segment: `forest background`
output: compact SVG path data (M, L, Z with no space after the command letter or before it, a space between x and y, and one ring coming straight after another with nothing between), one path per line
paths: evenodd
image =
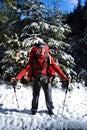
M49 45L51 54L62 69L67 75L67 76L71 77L73 81L79 82L83 82L87 87L87 67L86 63L87 59L87 0L85 0L84 4L81 3L81 0L78 0L77 5L73 10L72 12L68 12L66 11L62 12L59 8L59 7L61 0L60 1L56 0L55 1L51 1L53 6L50 9L50 5L49 7L45 6L45 3L40 1L41 0L19 0L21 1L15 0L1 0L0 3L0 78L6 80L4 81L9 81L11 77L16 75L23 67L27 62L29 58L29 53L32 45L40 40L42 40ZM24 84L30 83L26 77L26 76L20 81ZM55 77L60 78L56 76L55 74Z

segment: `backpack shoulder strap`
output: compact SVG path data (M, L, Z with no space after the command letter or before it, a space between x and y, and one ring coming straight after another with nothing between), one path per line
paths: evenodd
M49 57L48 52L45 52L45 61L48 62L49 61Z

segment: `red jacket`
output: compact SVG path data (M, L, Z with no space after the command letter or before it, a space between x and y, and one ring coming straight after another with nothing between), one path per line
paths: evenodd
M16 77L17 80L20 80L26 73L27 71L28 73L28 78L30 78L34 79L39 73L48 75L48 73L52 74L53 75L56 73L54 72L58 73L58 74L63 80L67 80L67 77L60 68L55 62L53 58L49 55L50 62L48 66L49 66L46 70L45 67L48 63L44 62L41 57L41 59L40 60L39 56L35 63L34 62L32 66L32 62L33 58L30 58L29 62L26 64L24 68L20 71ZM33 68L34 75L32 75L32 70ZM30 57L32 57L31 55ZM47 70L48 68L48 72Z

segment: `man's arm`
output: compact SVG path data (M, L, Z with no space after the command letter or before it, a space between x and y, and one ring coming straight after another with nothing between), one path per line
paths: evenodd
M55 71L56 72L58 73L60 77L64 80L67 80L68 78L63 72L60 67L56 64L53 58L51 56L51 65L52 67Z
M18 80L19 80L25 75L28 70L29 70L30 66L29 61L22 70L17 74L15 79Z

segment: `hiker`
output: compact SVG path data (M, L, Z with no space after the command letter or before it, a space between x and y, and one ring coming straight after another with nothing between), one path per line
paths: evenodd
M11 80L12 84L15 80L19 80L24 76L27 71L28 73L28 78L33 81L33 92L32 107L31 109L32 115L35 115L37 111L38 107L38 103L39 95L41 87L42 87L45 95L46 104L48 111L49 114L52 115L54 114L53 111L54 108L52 98L52 86L51 82L52 76L56 73L54 72L58 73L58 74L61 78L67 82L69 82L70 81L68 77L64 74L60 68L55 62L53 58L49 53L49 48L46 44L42 42L38 42L37 46L34 46L31 51L30 53L30 57L28 62L23 69L19 72L15 78L11 78Z

